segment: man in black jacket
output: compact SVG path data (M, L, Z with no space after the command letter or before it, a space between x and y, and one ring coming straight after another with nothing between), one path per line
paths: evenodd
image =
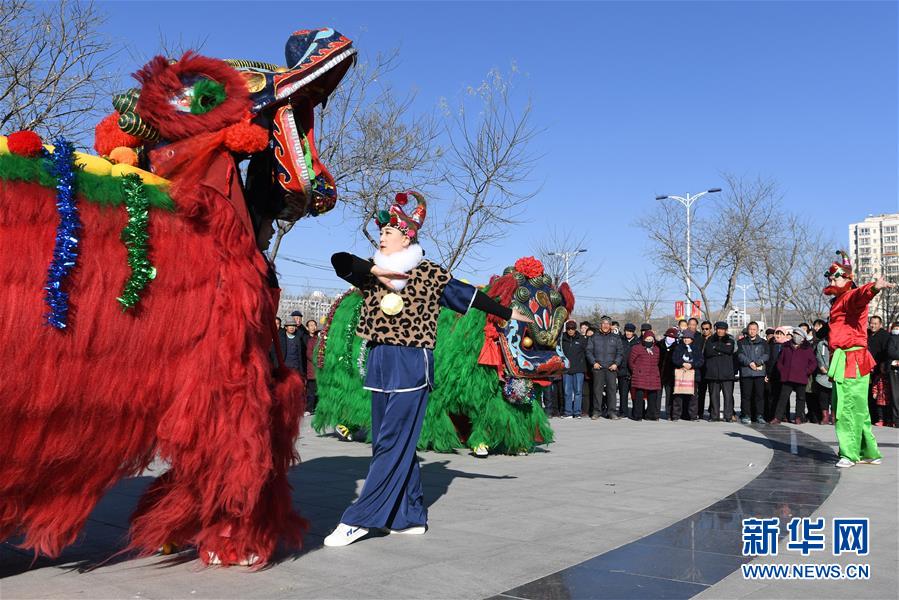
M776 406L780 396L781 386L780 375L777 368L776 363L783 345L790 338L782 327L778 327L774 331L772 340L768 342L769 348L768 359L766 365L766 375L765 379L766 387L765 407L764 416L769 423L774 420Z
M697 387L697 399L698 415L695 420L701 419L707 408L707 404L706 400L708 387L708 382L705 375L705 367L703 363L699 373L700 378ZM709 320L704 320L700 326L700 335L694 338L695 350L703 354L705 342L713 335L712 324Z
M748 324L748 335L738 341L738 358L740 365L741 421L744 425L753 422L760 424L765 424L764 413L764 380L769 353L768 343L759 334L759 325L754 321Z
M869 396L869 409L872 423L882 426L884 422L884 406L878 403L875 397L875 388L879 389L881 394L885 393L882 385L877 386L887 372L887 352L890 335L884 328L882 318L876 314L869 318L868 341L868 348L877 365L871 374Z
M736 343L733 337L727 333L728 326L725 322L721 321L715 323L716 334L705 341L703 352L705 359L705 378L709 381L710 401L710 421L720 421L720 393L724 392L724 420L735 422L733 389L735 376L734 371L734 356L736 349Z
M620 402L620 409L618 415L623 418L629 417L628 410L628 403L630 388L630 375L628 364L631 349L635 346L639 344L640 340L636 335L636 326L632 323L627 323L624 328L624 333L621 338L623 347L623 357L621 365L618 371L618 391Z
M619 336L611 332L611 318L603 315L600 326L600 330L588 340L586 348L586 356L588 364L592 366L594 401L596 405L600 404L604 391L607 397L607 407L604 416L614 420L620 419L615 410L617 403L617 372L621 366L623 358L623 345ZM597 405L594 409L593 419L599 419L601 411Z
M563 418L581 418L583 398L583 384L586 371L586 338L578 332L576 322L570 319L566 324L566 332L562 339L562 351L570 363L563 377L564 398L565 396Z

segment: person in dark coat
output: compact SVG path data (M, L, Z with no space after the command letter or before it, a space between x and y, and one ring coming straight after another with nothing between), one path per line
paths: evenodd
M741 420L745 425L754 422L765 425L764 410L764 381L769 353L768 343L760 336L758 323L754 321L747 326L747 336L738 342L738 358L740 366L741 415Z
M890 332L890 336L887 347L887 371L889 379L891 395L890 422L894 427L899 427L899 322L895 322L891 325Z
M779 400L781 387L781 381L779 372L777 368L777 361L783 346L790 337L782 327L778 327L774 331L772 340L769 343L769 358L766 364L766 380L765 418L770 423L774 420L777 406Z
M700 380L697 391L697 401L698 413L697 420L703 418L704 413L710 408L707 402L708 381L705 375L705 364L700 370ZM700 324L700 335L694 338L694 344L698 352L703 353L706 341L714 334L712 322L705 320Z
M618 372L618 390L620 402L620 407L619 416L625 418L629 416L628 409L628 400L630 396L631 378L628 363L631 350L640 343L640 339L636 334L636 326L632 323L627 323L624 328L624 333L622 337L623 351L623 360Z
M285 327L283 335L281 339L282 351L284 354L284 365L288 368L300 372L302 377L305 369L306 355L306 346L303 342L303 338L298 333L298 325L293 322L288 322Z
M623 358L623 345L619 336L611 332L611 317L604 316L601 321L600 330L588 340L586 347L586 356L588 364L592 367L594 398L595 405L592 419L598 419L602 411L598 410L601 403L603 392L607 397L607 407L604 415L611 419L619 419L616 413L617 397L617 372L621 365Z
M672 360L672 354L677 343L678 337L681 334L677 328L673 327L667 329L662 340L657 343L661 352L659 365L662 388L665 393L665 404L666 418L671 419L672 411L674 380L674 366Z
M645 415L647 420L659 421L661 380L660 376L659 365L661 350L655 343L655 336L652 330L645 330L642 335L641 344L632 349L629 356L629 371L631 375L631 380L633 404L633 419L639 421L643 419L645 406Z
M720 421L720 398L722 391L724 396L724 421L735 422L733 389L735 379L733 358L736 350L736 343L733 337L727 333L727 324L721 320L714 324L716 333L705 342L703 353L705 360L705 378L709 381L710 401L710 414L709 421L715 422Z
M872 423L877 426L884 426L885 414L889 409L888 393L884 380L887 376L887 353L890 334L884 329L882 318L876 314L869 318L868 341L868 349L877 365L871 373L869 400L869 410Z
M563 376L563 386L565 399L563 417L568 418L581 418L583 397L582 395L584 378L586 370L586 338L578 332L577 323L570 319L566 324L566 332L562 339L562 351L570 363Z
M284 331L281 336L282 344L282 349L284 346L285 335L287 326L292 324L296 326L294 334L300 339L301 348L305 349L308 343L309 335L302 321L302 313L296 309L290 313L291 320L287 324ZM299 371L304 380L307 375L306 362L304 358L300 363ZM302 350L301 356L305 357L305 350Z
M814 351L808 342L804 330L796 328L791 335L791 342L784 344L777 360L777 366L781 381L781 391L773 424L778 424L782 421L789 419L789 401L791 393L795 392L796 398L796 407L794 423L798 425L805 422L805 392L810 376L819 368Z
M700 377L700 369L704 363L704 356L695 346L695 338L698 334L689 329L682 333L681 339L675 346L672 356L672 363L676 369L684 369L693 373L694 381L694 394L674 394L671 421L677 421L682 413L682 404L687 406L686 415L689 420L697 420L698 410L697 397L695 393Z

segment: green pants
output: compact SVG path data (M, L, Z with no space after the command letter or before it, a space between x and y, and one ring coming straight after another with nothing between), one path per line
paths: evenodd
M845 378L841 381L835 380L834 385L836 404L836 414L835 429L839 444L839 450L840 456L857 463L862 458L874 459L882 456L878 449L876 441L872 431L872 426L868 404L868 398L870 374L860 377L856 374L855 378Z

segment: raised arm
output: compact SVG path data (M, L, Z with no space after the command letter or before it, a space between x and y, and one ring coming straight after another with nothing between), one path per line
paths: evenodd
M370 274L372 269L373 263L346 252L340 252L332 255L331 262L337 276L356 287L362 287Z

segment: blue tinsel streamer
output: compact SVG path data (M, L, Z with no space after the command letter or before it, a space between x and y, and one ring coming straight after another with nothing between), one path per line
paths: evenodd
M56 235L53 259L48 271L45 300L50 310L45 316L48 324L58 329L66 328L69 307L68 294L63 288L67 276L75 265L78 252L81 225L75 200L74 179L74 150L72 144L62 139L55 141L55 150L49 154L50 172L57 178L57 207L60 219Z

